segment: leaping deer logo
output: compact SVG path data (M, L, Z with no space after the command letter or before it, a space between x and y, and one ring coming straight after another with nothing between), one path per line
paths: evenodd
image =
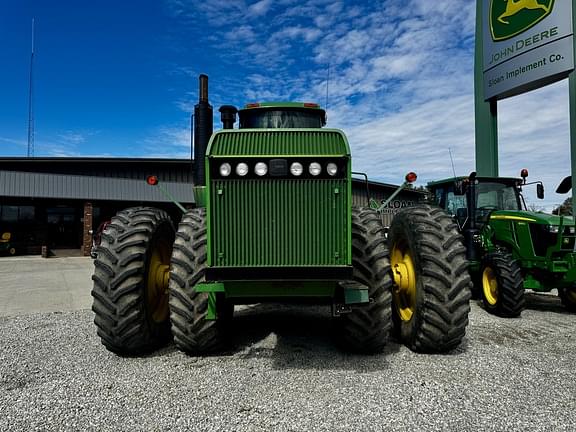
M532 10L539 9L544 10L547 14L550 8L537 2L539 0L504 0L507 1L506 8L505 12L497 18L501 23L505 24L509 24L509 21L504 20L504 19L515 15L521 11L525 9Z

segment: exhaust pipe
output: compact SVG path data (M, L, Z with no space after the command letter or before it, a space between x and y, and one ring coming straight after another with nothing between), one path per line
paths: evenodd
M193 144L193 178L195 186L205 186L205 160L206 152L209 140L213 132L213 110L208 101L208 76L202 73L199 77L199 100L194 109L193 122L194 137Z
M236 121L236 115L238 111L236 107L231 105L224 105L219 108L221 115L221 121L224 129L233 129L233 126Z

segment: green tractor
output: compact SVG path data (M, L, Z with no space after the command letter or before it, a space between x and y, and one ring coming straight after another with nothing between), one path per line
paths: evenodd
M429 183L428 187L437 204L453 216L464 236L471 273L475 284L474 295L481 297L486 311L502 317L518 317L525 306L524 294L526 289L542 292L548 292L556 288L563 303L569 310L576 311L576 274L575 227L574 218L527 211L521 189L528 184L537 184L537 196L541 199L545 196L542 182L526 183L527 170L522 170L521 178L481 177L473 173L468 177L453 178Z
M93 277L93 308L98 334L107 350L124 355L152 351L172 338L179 349L190 354L214 353L226 348L235 305L300 300L332 305L337 342L344 348L356 352L372 353L382 351L394 326L401 340L411 349L424 352L443 352L454 348L462 341L468 321L470 281L462 239L453 220L443 211L424 204L401 213L389 229L390 255L379 213L371 208L352 208L351 154L343 131L325 128L325 111L313 103L273 103L249 104L239 111L233 106L220 107L223 129L212 133L212 109L208 102L207 76L200 76L200 99L194 111L194 163L196 208L186 209L176 231L167 212L149 207L137 207L118 212L102 234ZM147 183L161 188L158 178L150 176ZM232 128L239 113L239 129Z

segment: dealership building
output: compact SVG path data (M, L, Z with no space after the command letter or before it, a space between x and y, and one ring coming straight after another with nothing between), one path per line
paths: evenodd
M194 207L193 184L193 167L191 159L102 158L22 158L9 157L0 159L0 235L10 232L10 242L17 254L40 254L43 245L49 250L66 249L78 249L81 254L89 255L92 242L92 234L102 222L109 220L117 211L131 206L148 205L164 209L170 213L175 221L179 220L181 212L160 190L147 184L145 180L148 175L157 175L164 188L179 202L189 208ZM384 200L395 191L396 186L377 182L367 182L361 178L354 178L353 183L353 205L366 206L368 202L368 194L378 201ZM384 212L384 223L388 224L394 213L421 200L423 196L421 192L408 189L400 193Z

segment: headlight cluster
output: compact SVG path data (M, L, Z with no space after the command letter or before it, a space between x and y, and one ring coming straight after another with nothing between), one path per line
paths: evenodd
M302 175L306 169L309 174L314 177L321 175L323 172L329 176L334 178L339 172L338 164L331 162L323 165L318 162L303 163L297 162L289 162L289 173L293 176L298 177ZM235 165L234 171L238 176L243 177L247 175L252 171L256 176L261 177L269 173L274 176L277 175L287 175L287 173L274 172L275 168L277 170L278 165L269 170L269 163L260 161L250 166L247 163L241 162ZM219 174L223 177L227 177L231 175L233 171L231 163L225 162L219 166Z
M574 235L576 232L576 228L573 226L565 226L563 231L565 235L566 234ZM558 234L559 232L559 228L561 228L557 225L547 225L547 229L549 233Z
M552 233L557 234L559 231L559 226L555 225L548 225L547 228L550 233Z

